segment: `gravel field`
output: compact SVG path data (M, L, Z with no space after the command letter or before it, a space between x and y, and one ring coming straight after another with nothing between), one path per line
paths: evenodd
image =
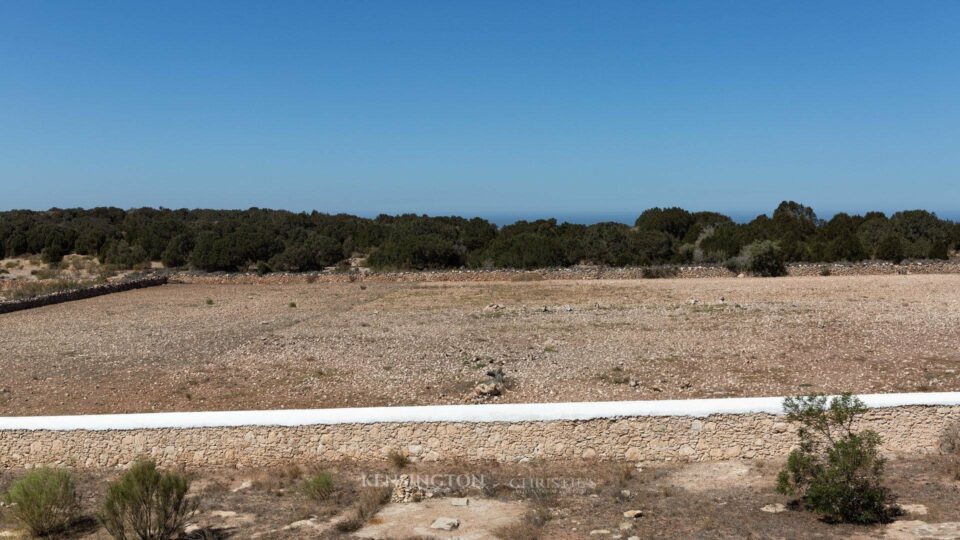
M896 392L960 390L960 275L899 275L721 279L618 280L440 283L326 283L279 285L166 285L0 316L0 414L13 415L432 404L480 402L539 402L779 395L816 391ZM501 365L506 377L503 396L475 398L474 386L487 380L487 370Z

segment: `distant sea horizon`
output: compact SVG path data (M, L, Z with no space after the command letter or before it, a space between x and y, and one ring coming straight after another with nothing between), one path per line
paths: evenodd
M544 219L556 219L558 223L566 223L586 225L608 222L628 224L632 226L643 210L631 211L587 212L469 212L378 211L353 211L347 210L302 208L300 209L285 209L292 212L310 212L314 211L332 215L345 214L372 219L382 214L391 215L413 214L434 217L453 216L471 219L477 217L484 219L500 227L512 224L522 220L529 221ZM735 222L742 224L747 223L761 215L772 216L773 210L751 212L747 211L723 211L709 210L728 216ZM946 211L931 210L940 218L960 223L960 210ZM27 211L44 212L55 208L59 209L76 208L69 206L59 206L48 208L0 208L0 212ZM822 220L830 220L836 213L843 212L853 215L866 213L867 211L842 211L817 212L817 216ZM899 211L916 209L915 208L881 210L889 217ZM248 208L220 208L202 207L211 210L245 210ZM284 210L280 208L256 207L261 209ZM134 210L142 206L134 206L126 210ZM171 208L161 205L156 208ZM700 210L689 210L694 213Z

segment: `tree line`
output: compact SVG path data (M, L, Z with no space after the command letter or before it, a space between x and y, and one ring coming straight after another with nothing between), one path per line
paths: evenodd
M642 212L633 225L611 222L588 225L559 223L554 219L520 221L501 227L481 218L433 217L412 214L364 218L345 214L303 213L253 208L247 210L123 209L116 208L25 210L0 211L0 251L7 257L41 254L45 262L57 264L68 253L96 256L103 263L131 269L158 260L168 267L188 267L208 271L313 271L344 263L349 257L365 256L369 266L379 269L512 268L525 269L569 266L582 263L615 266L721 263L734 267L759 254L778 264L789 262L825 262L874 260L945 259L960 246L960 225L923 210L900 211L890 216L878 211L854 216L842 212L827 220L819 219L811 207L789 201L781 203L770 216L764 214L746 223L735 223L730 217L714 212L692 212L679 208L652 208Z

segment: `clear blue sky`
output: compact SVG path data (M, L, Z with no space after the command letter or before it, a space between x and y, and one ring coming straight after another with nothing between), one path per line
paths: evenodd
M960 2L779 2L653 2L267 1L3 2L0 18L0 209L99 205L240 208L252 206L365 214L407 212L520 215L633 214L656 204L745 214L771 210L782 198L806 202L819 211L924 208L951 215L960 207Z

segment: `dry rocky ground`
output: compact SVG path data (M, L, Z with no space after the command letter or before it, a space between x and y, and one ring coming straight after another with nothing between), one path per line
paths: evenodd
M886 392L960 390L960 275L897 275L769 278L553 281L459 283L327 283L276 285L221 285L175 284L0 315L0 415L401 405L477 402L473 389L499 366L505 375L504 394L487 400L503 402L543 402L777 395L822 391Z
M190 521L191 538L390 538L397 539L430 538L484 540L570 539L691 538L842 538L881 539L960 538L960 483L952 479L940 458L894 460L888 465L888 485L906 511L895 523L866 526L827 524L810 513L793 508L789 499L776 493L773 486L778 464L763 462L738 462L661 466L641 470L623 465L568 463L513 465L416 464L397 472L384 465L338 464L323 468L332 474L338 489L328 502L316 502L303 495L297 486L317 470L314 466L255 471L217 470L196 471L192 492L203 497L199 512ZM339 532L336 526L356 503L359 493L376 483L386 485L403 473L417 480L425 495L419 502L394 502L380 508L358 532ZM77 480L82 489L84 519L69 537L93 540L109 538L92 517L110 482L121 472L78 472ZM0 537L20 537L17 526L7 509L1 509ZM0 473L0 489L5 489L22 471L8 470ZM452 531L433 528L442 519L459 523Z

